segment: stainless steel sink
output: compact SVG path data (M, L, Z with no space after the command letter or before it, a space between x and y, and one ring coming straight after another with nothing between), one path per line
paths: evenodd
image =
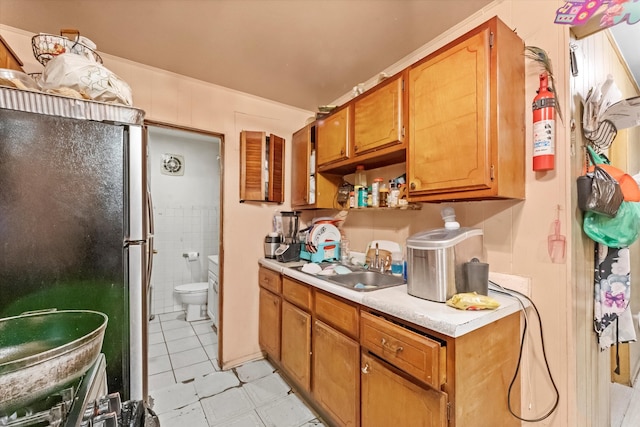
M367 270L363 271L357 271L346 274L337 274L326 276L315 276L327 281L353 290L365 292L396 286L402 285L405 283L402 277L398 277L387 274L383 274L376 271Z

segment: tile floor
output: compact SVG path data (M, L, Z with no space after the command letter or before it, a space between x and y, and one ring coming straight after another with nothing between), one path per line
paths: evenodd
M198 427L221 426L246 427L281 427L324 426L315 413L295 394L273 366L267 360L258 360L227 371L220 371L217 360L217 336L211 326L211 321L185 322L183 312L157 314L149 326L149 393L162 427Z
M611 383L611 427L635 427L640 426L640 381L636 380L634 387L630 387L615 383Z

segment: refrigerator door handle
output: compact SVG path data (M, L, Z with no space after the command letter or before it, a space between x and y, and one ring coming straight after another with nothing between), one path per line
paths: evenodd
M148 192L146 174L146 143L142 126L129 126L127 129L128 164L129 168L128 185L128 207L129 211L128 226L128 234L126 240L133 242L146 241L149 229Z
M129 314L130 390L130 399L147 401L147 354L148 350L147 327L146 280L146 260L147 244L142 244L131 244L127 246L128 257L129 301L130 299Z

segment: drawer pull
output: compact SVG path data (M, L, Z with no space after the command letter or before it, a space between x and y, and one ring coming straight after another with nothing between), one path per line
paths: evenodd
M381 343L382 347L393 352L397 354L398 353L404 350L402 346L393 345L387 342L385 338L381 338Z
M368 363L367 362L363 368L361 368L362 373L364 374L368 374L370 368Z

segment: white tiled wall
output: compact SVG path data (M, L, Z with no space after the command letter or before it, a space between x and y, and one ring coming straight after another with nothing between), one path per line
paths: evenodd
M152 276L151 314L159 314L181 310L182 306L174 295L173 290L176 285L195 282L207 282L208 255L218 254L220 213L220 171L218 159L220 151L220 142L218 138L196 134L191 132L171 130L149 127L149 139L148 173L153 202L154 226L154 246L157 252L154 257ZM169 176L161 173L162 155L169 153L184 156L184 176ZM189 261L182 255L190 252L196 252L200 254L196 261Z
M181 309L181 305L177 302L173 294L174 285L195 282L206 282L208 265L207 256L218 252L218 229L219 207L213 206L192 205L190 206L154 206L155 232L154 246L158 252L155 256L152 277L152 313L156 314L176 311ZM197 261L188 261L182 254L197 251L200 255Z

